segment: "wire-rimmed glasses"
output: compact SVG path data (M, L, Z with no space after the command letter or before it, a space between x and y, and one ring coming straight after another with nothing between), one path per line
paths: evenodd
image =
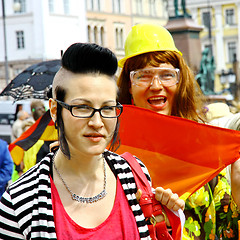
M146 68L133 71L130 72L130 77L132 84L139 86L145 87L149 87L152 83L155 78L157 78L164 87L169 87L175 85L179 82L179 76L180 70L177 68L168 68L157 67L153 68Z

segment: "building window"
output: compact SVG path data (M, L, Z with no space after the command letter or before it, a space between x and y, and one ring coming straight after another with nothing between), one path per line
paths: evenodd
M211 16L209 10L208 12L203 12L202 15L202 23L206 28L210 28L210 26Z
M93 0L86 0L86 6L88 11L92 11L93 9Z
M231 64L235 59L234 59L237 53L237 47L236 42L228 42L227 46L228 48L228 58L230 59L228 59Z
M99 26L99 23L95 23L98 25L89 24L87 28L88 40L88 42L93 43L95 43L99 45L104 46L105 42L105 31L103 26Z
M100 32L100 45L103 46L105 45L104 36L104 32L105 32L103 27L101 27Z
M136 0L136 14L141 15L143 13L142 4L142 0Z
M120 49L121 49L125 48L124 47L123 41L124 43L123 38L123 30L121 27L119 35L120 39L119 43L120 41L120 47L119 45Z
M24 49L25 48L24 33L23 31L16 31L17 46L17 49Z
M225 21L227 25L234 25L235 21L234 20L235 16L234 15L234 9L226 9L225 14Z
M88 12L89 11L100 11L101 9L101 1L99 0L86 0L86 4Z
M26 1L24 0L14 0L14 2L15 6L19 6L17 7L16 8L15 10L14 8L14 13L22 13L26 12Z
M101 4L100 0L96 0L96 4L95 2L96 8L94 8L98 11L102 10L101 9L101 5L100 2Z
M154 0L149 0L149 7L150 13L149 11L150 15L151 16L156 16L156 1Z
M121 13L121 0L113 0L113 12L117 13Z
M63 0L64 10L64 14L69 15L70 14L69 5L69 0Z
M88 27L87 31L88 37L88 42L91 43L91 27L88 25L87 29Z
M50 13L54 13L54 0L48 0L48 4L49 10Z
M118 26L115 30L116 47L116 49L122 49L124 48L123 43L123 29L119 27Z
M116 27L115 32L116 46L117 50L118 49L119 43L118 31L118 27L117 29Z
M96 26L94 28L94 43L98 43L98 30Z
M14 71L15 76L21 73L22 72L22 68L16 68Z

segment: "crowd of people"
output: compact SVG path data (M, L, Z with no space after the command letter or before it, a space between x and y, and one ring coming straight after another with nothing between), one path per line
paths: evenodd
M20 119L18 116L17 120L13 123L12 128L12 135L14 135L17 137L12 139L12 143L13 142L18 138L26 131L46 112L46 108L44 103L42 100L36 99L38 100L32 100L30 106L30 113L18 107L16 109L17 114L15 115L20 116L24 113L25 117ZM49 151L49 147L45 143L43 140L38 140L33 146L26 151L24 151L24 155L22 161L18 164L14 164L14 168L12 176L12 182L16 181L21 175L33 166L43 158ZM14 133L18 131L18 134Z
M150 239L149 223L144 216L141 203L141 189L137 189L132 170L124 158L114 152L120 143L118 131L121 126L119 119L123 110L123 104L134 105L160 114L182 118L204 124L209 124L236 130L240 129L239 114L232 114L226 109L226 115L216 115L213 109L219 106L226 107L225 105L208 105L207 112L205 99L193 73L186 63L182 54L177 48L170 33L162 26L150 24L138 24L133 26L125 41L125 57L117 61L116 55L107 48L88 43L76 43L71 45L62 56L62 67L54 77L51 97L48 102L52 119L58 132L59 140L51 152L48 147L41 161L36 160L36 154L40 149L39 141L34 151L26 152L20 170L22 176L5 190L11 175L6 176L6 181L1 185L5 192L0 201L0 239L69 239L69 235L73 239ZM185 222L180 234L181 239L191 240L214 239L239 239L240 218L239 214L240 200L239 190L240 180L240 160L237 161L195 192L185 202L169 189L164 189L159 186L154 191L156 200L179 216L184 212ZM17 124L22 120L21 127L22 132L46 112L44 105L31 104L32 120L27 117L20 119L24 114L19 110ZM163 210L155 220L169 226L169 235L164 239L171 239L171 231L175 226L167 212ZM135 160L141 167L151 186L151 178L147 168L139 158L134 156ZM3 172L11 172L13 164L8 151L8 169ZM116 82L115 77L118 66L122 69Z

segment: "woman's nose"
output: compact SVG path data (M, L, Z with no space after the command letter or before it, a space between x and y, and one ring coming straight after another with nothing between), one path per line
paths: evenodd
M100 112L95 112L93 116L90 118L88 123L90 127L91 126L96 128L100 128L104 125L103 120L100 114Z
M153 89L162 89L163 87L163 86L159 77L160 76L154 76L150 85L150 88Z

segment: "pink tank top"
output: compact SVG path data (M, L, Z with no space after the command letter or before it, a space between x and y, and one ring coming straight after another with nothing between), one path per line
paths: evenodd
M77 240L84 240L88 239L101 240L105 239L112 240L139 240L140 238L135 219L124 192L119 179L117 179L117 189L114 206L109 216L103 223L98 226L94 228L85 228L80 226L73 221L67 213L64 208L55 185L51 177L51 187L55 228L58 240L72 239Z

